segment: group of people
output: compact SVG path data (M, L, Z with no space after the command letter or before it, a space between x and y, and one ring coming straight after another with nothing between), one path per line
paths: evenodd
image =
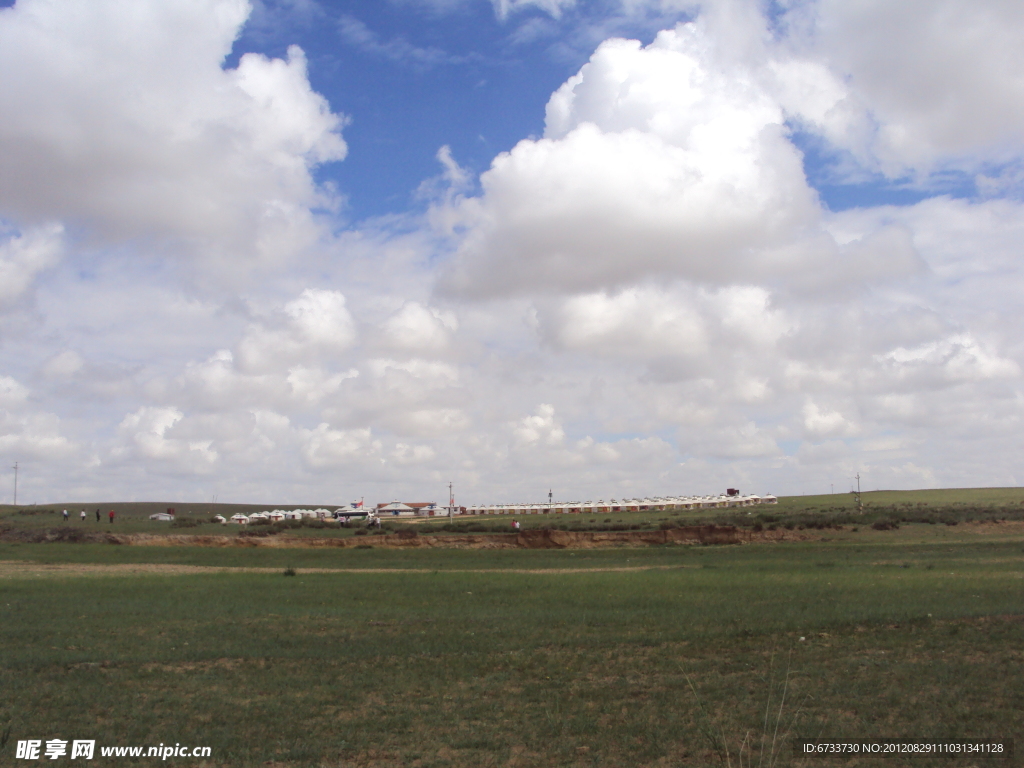
M113 524L115 517L115 511L111 509L108 513L109 522ZM69 520L69 513L67 509L64 509L62 515L64 523ZM96 522L101 522L101 512L99 508L95 509ZM83 523L86 518L86 512L83 508L80 512L80 519Z

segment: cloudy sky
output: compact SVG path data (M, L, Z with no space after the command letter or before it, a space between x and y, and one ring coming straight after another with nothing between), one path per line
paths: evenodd
M783 494L844 492L859 471L865 489L1011 485L1021 483L1024 345L1024 5L1017 0L707 0L91 0L19 0L0 9L0 494L8 502L17 460L21 503L129 499L303 503L445 499L450 480L461 503L571 499L719 492L728 487Z

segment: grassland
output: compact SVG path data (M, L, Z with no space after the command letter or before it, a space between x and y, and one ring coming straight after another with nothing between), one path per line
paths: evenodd
M16 737L94 738L108 744L190 743L213 746L216 765L709 765L719 761L690 683L709 708L714 728L735 753L747 730L758 736L773 665L777 695L784 668L790 670L788 715L798 714L797 731L804 735L965 737L1014 734L1022 703L1020 600L1024 558L1020 542L889 546L879 538L875 545L811 544L721 548L662 548L600 552L513 552L518 562L496 562L492 553L345 551L324 562L317 551L292 551L295 578L282 573L17 579L4 582L0 621L4 657L0 716ZM366 573L312 574L302 567L364 568ZM234 565L251 565L266 553L241 550ZM670 568L608 573L601 568L666 566ZM14 545L19 557L48 545ZM175 556L202 558L226 553L208 550ZM121 558L142 548L108 547Z
M789 746L794 735L825 738L1020 738L1024 697L1024 536L1019 523L937 524L903 522L899 527L813 530L813 540L725 547L664 546L639 549L518 551L337 549L258 550L0 542L0 733L10 732L0 764L13 764L13 743L20 738L85 738L109 745L175 743L211 746L210 766L734 766L745 735L758 764L768 696L773 697L762 765L769 765L774 722L786 688L774 765L876 765L878 760L795 760ZM226 567L225 573L120 574L109 569L120 564ZM775 511L783 521L847 513L816 503ZM1013 502L991 503L983 519L1012 519ZM906 765L987 765L990 761L913 759ZM907 501L887 501L883 517Z

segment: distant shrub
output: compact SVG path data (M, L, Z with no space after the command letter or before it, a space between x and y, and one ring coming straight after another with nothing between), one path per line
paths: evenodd
M880 531L894 530L899 528L899 522L888 520L880 520L875 522L871 526L872 529Z
M244 529L238 532L238 536L245 538L251 537L254 538L261 538L270 536L276 534L277 531L267 528L260 528L256 529Z
M200 523L200 521L190 518L175 518L172 522L170 527L175 528L192 528L197 527Z

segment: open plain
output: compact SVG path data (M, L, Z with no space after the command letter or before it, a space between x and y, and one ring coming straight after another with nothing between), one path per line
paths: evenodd
M971 506L932 503L868 508L862 525L835 522L851 511L783 501L768 520L750 521L736 545L683 542L597 548L453 548L380 546L399 534L359 536L360 545L339 547L172 546L17 540L26 531L48 530L5 513L0 548L1 733L0 761L11 765L17 739L93 739L104 745L190 744L212 747L209 759L168 759L182 766L591 766L878 765L875 758L797 760L792 739L934 738L938 739L1019 738L1024 696L1024 536L1019 501ZM1016 760L913 758L907 765L1010 765ZM149 522L125 521L141 531Z

